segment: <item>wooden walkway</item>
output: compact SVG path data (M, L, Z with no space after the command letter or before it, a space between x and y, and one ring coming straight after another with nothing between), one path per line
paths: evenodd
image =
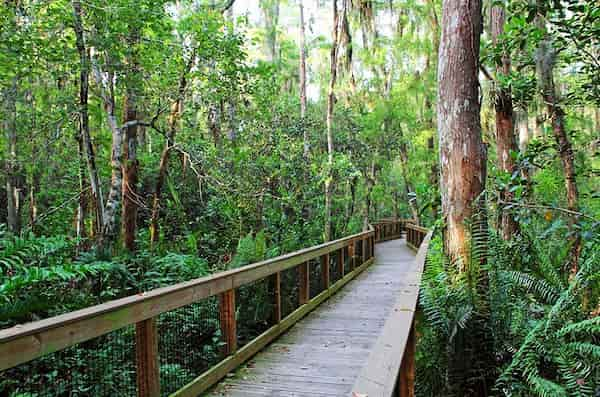
M348 396L382 330L386 320L400 296L410 290L409 285L414 284L415 254L402 239L377 244L375 248L376 263L359 275L335 295L318 307L234 373L230 374L207 395L213 396L251 397L258 396Z

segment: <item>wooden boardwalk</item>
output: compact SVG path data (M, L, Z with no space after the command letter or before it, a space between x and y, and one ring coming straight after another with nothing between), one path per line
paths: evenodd
M214 396L309 396L313 397L330 396L348 396L383 328L387 317L401 295L408 292L410 283L414 285L415 255L403 239L377 244L375 248L376 263L359 275L335 295L318 307L234 373L230 374L207 395Z

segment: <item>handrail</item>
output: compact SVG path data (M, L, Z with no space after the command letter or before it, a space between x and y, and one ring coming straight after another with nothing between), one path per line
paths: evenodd
M362 369L352 389L351 396L388 397L396 396L405 397L414 396L415 372L415 348L416 344L415 321L414 317L417 309L417 303L421 276L425 263L427 251L432 234L431 230L407 222L404 226L406 230L407 245L417 252L414 266L411 272L407 273L408 286L403 287L403 292L397 300L387 319L381 334L370 353L367 363Z
M326 243L297 251L231 270L219 272L212 275L156 289L61 315L0 330L0 354L3 353L3 344L14 339L34 334L101 315L148 301L195 288L203 288L189 299L197 300L217 294L227 289L234 288L246 283L252 282L319 256L325 251L333 246L329 252L335 250L342 243L354 240L373 232L369 230ZM135 319L128 319L116 328L132 324L145 318L143 316ZM187 300L183 302L178 302L171 310L188 304ZM4 362L0 358L0 370L5 369ZM266 273L261 269L269 267ZM105 332L111 332L114 328Z
M195 395L205 390L291 326L311 310L334 293L373 262L375 242L400 237L405 220L385 221L370 225L368 230L336 240L235 269L135 295L54 317L5 329L0 331L0 371L10 369L40 357L110 333L135 324L135 338L137 389L138 396L160 396L157 317L162 314L218 295L219 319L225 359L178 391L174 395ZM237 348L236 313L236 289L249 287L267 280L274 295L274 325L239 349ZM299 306L286 316L282 316L281 287L281 274L295 268L298 272L298 290ZM322 292L312 297L309 276L314 260L318 260ZM332 271L338 276L338 280L331 280Z

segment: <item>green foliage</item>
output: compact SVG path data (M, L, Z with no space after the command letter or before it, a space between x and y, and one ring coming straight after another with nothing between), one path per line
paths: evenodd
M475 369L484 371L478 376L488 376L487 392L510 396L594 396L600 381L600 369L597 364L600 350L600 323L597 316L586 318L590 310L589 304L598 298L598 245L588 245L582 257L579 271L570 279L556 275L562 266L562 257L547 256L547 247L557 244L556 240L544 240L533 245L525 236L506 242L491 232L488 241L487 263L483 268L488 278L471 285L466 274L460 273L444 259L440 238L435 238L431 243L419 301L424 315L423 336L418 344L417 376L419 395L472 395L478 372L472 372L470 349L477 350L476 359L489 358L474 365ZM482 288L482 282L487 282L488 288Z

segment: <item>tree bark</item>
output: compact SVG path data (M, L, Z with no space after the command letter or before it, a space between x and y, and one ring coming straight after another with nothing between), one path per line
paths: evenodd
M546 106L547 113L550 119L553 133L564 172L564 179L567 197L567 209L578 213L578 189L576 181L576 174L574 160L574 152L565 128L565 114L561 106L556 90L553 73L556 55L552 45L552 40L546 31L544 23L545 11L544 5L538 0L538 14L535 20L538 26L544 33L544 37L540 43L536 52L536 67L538 78L538 85L541 92L541 97ZM577 273L578 263L582 247L580 234L575 232L571 238L572 245L569 262L571 274ZM572 230L577 220L577 216L571 216L570 225Z
M500 87L496 88L495 99L496 140L497 148L497 160L499 170L512 175L517 167L511 152L518 152L514 129L513 106L511 93L509 88ZM518 224L509 210L505 208L505 204L500 206L499 223L500 234L504 240L509 240L518 230ZM505 21L505 11L504 6L493 6L491 10L491 33L493 45L500 46L499 37L503 34ZM503 51L502 57L496 66L496 75L499 76L503 75L508 77L511 65L509 55ZM499 192L501 201L505 202L509 202L513 200L514 196L509 187Z
M111 155L111 174L110 187L105 206L100 245L103 246L108 243L115 241L117 233L117 217L118 211L121 205L123 176L123 131L119 126L117 122L113 80L115 78L110 74L103 76L97 65L92 64L95 78L101 90L101 94L108 124L112 134Z
M445 222L444 239L444 248L450 259L459 266L459 270L464 271L469 267L469 251L471 235L467 223L478 210L478 199L484 190L485 182L485 157L481 134L480 117L479 84L478 80L480 37L482 28L481 5L480 0L443 0L442 30L438 66L438 131L440 152L442 211Z
M150 239L151 243L158 241L159 233L159 226L158 222L160 214L160 200L162 189L168 170L168 164L171 150L174 144L180 118L183 111L183 105L185 93L187 86L187 76L190 71L195 59L196 53L194 49L180 77L178 86L177 97L171 106L168 124L169 126L164 148L162 152L159 166L159 170L153 198L153 203L150 224Z
M325 224L324 237L325 241L330 241L332 237L332 214L333 176L333 162L334 150L333 127L333 117L335 101L335 87L337 76L337 57L338 37L339 17L338 13L337 0L333 0L333 16L332 45L330 55L330 80L328 89L327 108L326 122L328 155L327 168L327 175L325 181Z
M102 240L102 226L104 222L104 208L103 197L97 169L94 150L91 139L89 123L88 102L89 78L91 65L89 51L86 47L84 35L81 4L79 0L73 0L72 3L74 19L74 28L76 39L76 46L79 54L80 64L79 97L79 113L81 144L84 151L94 207L96 219L96 237Z
M122 194L123 207L121 224L122 222L123 246L130 251L135 251L135 238L137 226L137 214L139 198L137 191L138 177L137 140L137 132L138 128L137 124L125 126L124 163ZM138 60L139 30L134 27L129 34L128 41L130 54L128 56L128 65L129 69L126 84L126 94L124 102L124 123L137 120L138 116L139 85L141 79Z

